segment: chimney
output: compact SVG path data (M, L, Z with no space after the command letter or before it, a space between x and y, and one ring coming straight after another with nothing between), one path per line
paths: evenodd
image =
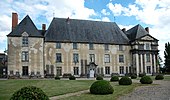
M45 31L46 29L46 24L42 24L42 30Z
M67 24L70 24L70 19L69 16L66 20Z
M12 30L16 29L15 28L18 24L18 14L16 13L12 13Z
M126 28L123 28L122 31L125 32L126 30Z
M149 27L146 27L145 29L149 34Z

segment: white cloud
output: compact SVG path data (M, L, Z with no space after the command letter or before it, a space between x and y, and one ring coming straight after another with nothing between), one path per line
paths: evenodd
M101 21L111 22L109 21L111 20L107 17L103 17Z
M101 13L104 15L106 15L106 16L110 15L110 12L107 12L106 9L102 9Z

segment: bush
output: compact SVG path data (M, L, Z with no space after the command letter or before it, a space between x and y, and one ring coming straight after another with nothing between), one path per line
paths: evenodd
M97 75L96 80L103 80L103 77L102 76L98 76Z
M11 100L49 100L49 97L39 88L32 86L26 86L28 87L24 87L14 93L10 99Z
M137 77L137 75L136 74L132 74L131 77L131 79L136 79Z
M164 76L160 74L158 75L156 75L155 80L163 80L164 78Z
M146 76L146 73L139 73L139 77L141 77Z
M153 81L152 80L149 76L143 76L140 80L141 83L144 84L152 84Z
M132 84L132 80L128 77L124 76L119 80L119 85L131 85Z
M112 82L114 82L119 81L119 77L117 76L112 76L110 80Z
M60 80L60 77L59 76L55 76L55 80Z
M69 77L69 80L76 80L76 77L72 75Z
M112 94L114 91L113 87L112 87L108 81L102 80L100 80L95 82L91 85L90 89L90 93L95 94L103 94L101 95L108 94Z

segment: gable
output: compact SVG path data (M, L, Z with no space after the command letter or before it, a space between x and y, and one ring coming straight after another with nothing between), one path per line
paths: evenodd
M151 41L156 40L152 37L147 35L147 36L142 37L141 40L149 40Z

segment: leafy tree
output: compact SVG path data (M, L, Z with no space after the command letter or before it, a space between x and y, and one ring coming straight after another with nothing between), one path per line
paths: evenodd
M165 43L165 49L164 53L165 61L166 72L170 72L170 43L168 42L169 43Z

